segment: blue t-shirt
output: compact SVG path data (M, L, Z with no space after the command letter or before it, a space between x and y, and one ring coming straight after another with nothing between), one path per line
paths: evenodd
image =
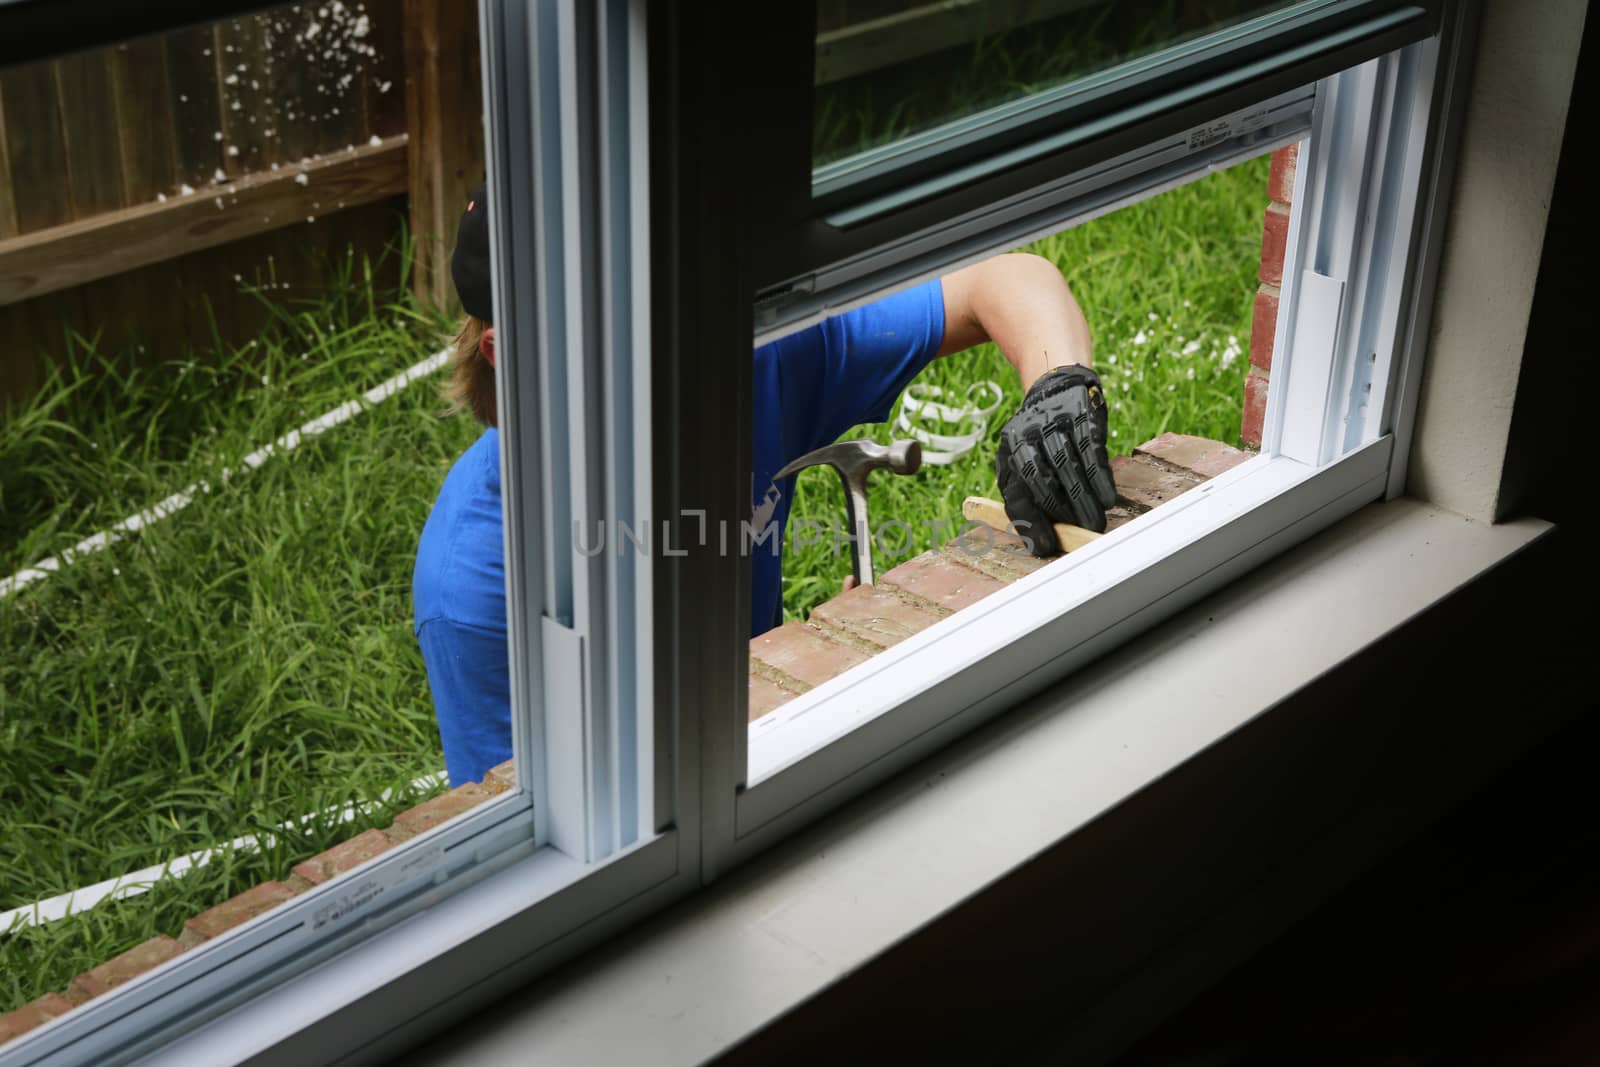
M772 524L777 535L752 545L752 636L781 624L781 539L794 495L795 477L774 484L773 475L791 460L836 439L854 424L888 420L895 399L936 353L943 339L945 311L938 279L843 314L759 348L754 353L752 525L759 533ZM512 755L498 432L491 428L452 466L422 533L413 579L414 626L428 674L452 786L478 780Z

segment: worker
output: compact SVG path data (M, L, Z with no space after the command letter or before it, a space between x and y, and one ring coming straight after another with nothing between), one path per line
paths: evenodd
M1008 514L1041 557L1060 551L1050 524L1059 520L1102 531L1115 494L1106 453L1106 402L1091 363L1090 333L1084 316L1058 269L1038 256L1006 253L831 318L754 350L752 526L759 532L773 522L780 536L752 552L752 636L781 623L780 539L793 496L794 476L773 485L773 475L792 459L832 441L854 424L888 420L894 400L929 362L993 340L1020 377L1025 399L1001 430L996 474ZM495 365L498 351L491 295L488 192L479 185L462 216L450 266L466 318L452 352L447 393L487 428L450 470L421 536L413 583L414 628L425 660L452 786L476 780L512 755L499 452L496 425Z

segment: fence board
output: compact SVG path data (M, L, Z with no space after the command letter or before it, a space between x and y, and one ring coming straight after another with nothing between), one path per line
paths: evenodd
M214 39L210 27L194 27L167 34L166 45L168 77L173 96L174 129L179 180L197 188L207 187L224 159L221 138L217 136L222 130L220 99L216 77Z
M266 135L275 107L268 88L261 83L269 60L260 18L246 17L219 22L213 26L213 51L218 89L223 153L221 167L230 178L267 169L277 159L271 138ZM265 124L258 116L266 116Z
M371 40L376 52L362 78L367 134L387 137L406 130L405 49L403 0L384 0L369 6L372 22Z
M121 159L117 147L116 114L109 58L104 51L74 53L52 62L58 96L61 132L67 166L62 194L70 199L72 218L78 219L124 207Z
M8 398L19 399L35 390L45 380L46 366L65 355L69 330L83 331L83 324L88 321L84 294L77 289L51 294L15 309L0 307L0 373L0 411ZM21 311L21 315L11 316L12 310Z
M172 102L173 96L168 79L165 39L157 36L126 43L110 50L113 99L116 106L117 143L123 179L123 203L129 206L147 202L177 189L179 181Z
M265 78L262 82L267 92L264 119L269 122L268 138L273 148L268 162L292 163L318 152L321 148L316 131L306 116L307 102L312 96L316 71L306 62L297 58L294 37L298 24L289 13L274 11L270 13L271 48L266 59Z
M70 205L63 179L67 172L67 158L59 118L59 101L53 69L49 63L33 63L0 71L8 139L10 175L19 233L25 234L71 221Z
M454 305L455 296L448 269L448 252L467 196L483 177L484 157L476 7L442 0L406 0L406 100L411 149L409 167L411 174L410 210L411 230L416 242L414 291L424 303L443 308Z
M320 296L330 260L350 243L373 252L377 287L392 290L398 283L397 256L377 263L377 251L398 234L404 198L393 197L320 218L315 225L284 228L0 308L0 415L8 398L16 402L36 391L49 365L63 359L67 329L100 336L99 351L124 363L153 364L187 357L210 359L214 341L205 306L230 309L218 318L225 347L241 345L259 332L269 315L261 300L239 286L266 282L271 272L290 286L263 294L293 312L299 301Z
M407 138L402 135L300 166L247 177L223 187L154 204L144 204L0 242L0 306L276 228L297 219L311 218L406 191Z
M9 150L7 142L6 129L3 79L0 79L0 239L14 236L19 232L14 192L11 181L11 170Z
M293 288L272 290L270 297L295 299L326 271L317 258L354 244L359 254L378 260L399 235L407 180L403 0L368 0L363 6L282 5L256 15L181 30L0 73L0 398L24 396L38 386L47 361L62 356L66 329L103 334L103 351L138 342L152 360L242 341L260 328L264 305L238 284L267 281L273 271ZM398 277L398 256L390 256L378 271L391 285ZM475 129L480 111L474 105L465 124ZM213 182L218 169L234 181Z
M84 328L99 332L101 352L121 355L129 362L147 363L176 358L193 335L182 309L186 302L186 279L181 269L182 260L172 260L129 272L119 273L69 291L83 293L85 318L77 320ZM207 289L217 291L217 275L205 280ZM126 351L137 342L138 350ZM12 309L0 307L0 315ZM161 309L159 314L151 314L153 308Z

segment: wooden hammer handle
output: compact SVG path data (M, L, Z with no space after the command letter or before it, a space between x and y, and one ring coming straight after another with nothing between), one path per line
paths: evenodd
M967 520L980 522L1004 532L1011 520L1001 502L989 498L970 496L963 501L963 515ZM1064 552L1069 552L1088 544L1103 535L1078 526L1062 523L1053 523L1052 528ZM1025 534L1026 530L1019 531Z

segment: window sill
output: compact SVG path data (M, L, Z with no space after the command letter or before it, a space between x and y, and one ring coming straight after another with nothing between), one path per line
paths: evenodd
M1331 671L1543 536L1552 527L1535 519L1487 527L1417 501L1403 500L1369 507L1183 613L651 922L454 1029L415 1062L699 1062L726 1053L996 883L1046 855L1119 805Z

